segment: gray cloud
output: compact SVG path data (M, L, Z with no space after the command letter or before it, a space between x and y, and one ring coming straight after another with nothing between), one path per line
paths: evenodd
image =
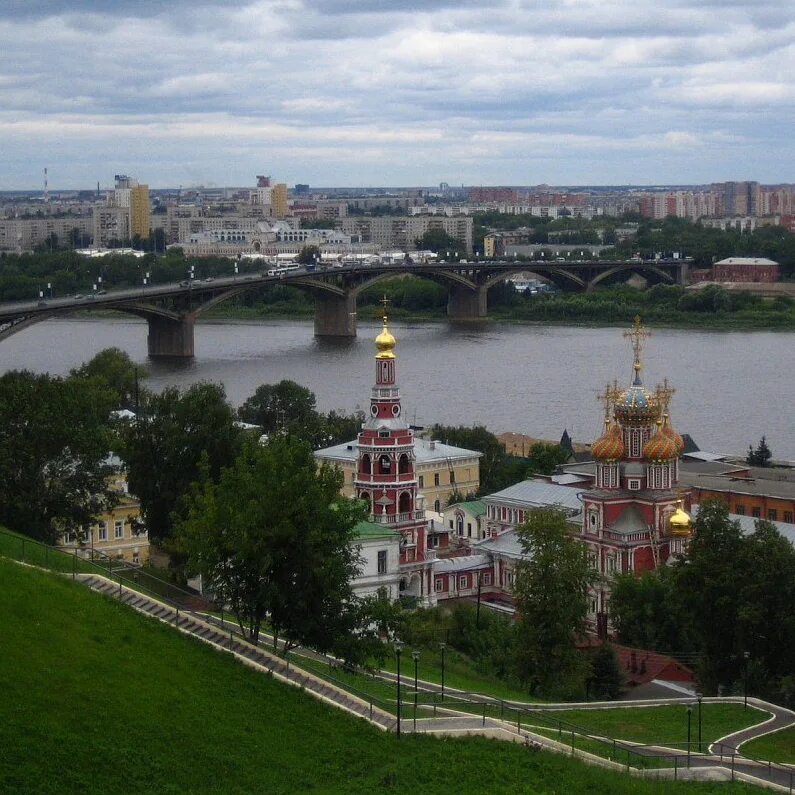
M645 0L504 0L490 4L446 1L263 0L235 3L118 1L4 2L0 13L0 189L38 184L41 162L50 164L53 184L84 185L122 169L154 184L181 184L197 180L245 184L264 166L281 179L314 183L426 184L440 181L484 183L699 182L745 176L771 181L794 181L795 11L790 2L675 1L665 5Z

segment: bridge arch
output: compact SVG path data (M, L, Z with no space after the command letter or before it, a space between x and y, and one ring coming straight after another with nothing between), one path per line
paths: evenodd
M517 267L513 269L502 271L491 276L485 281L484 285L487 289L520 273L533 273L550 279L555 285L564 289L586 289L586 282L579 276L564 268L534 262L532 263L524 263L522 267Z
M630 264L621 264L598 274L586 284L586 292L590 292L600 283L619 273L631 273L640 271L654 274L660 278L660 280L670 284L676 284L676 279L664 270L651 263L641 262Z
M352 288L351 293L357 298L360 293L372 286L382 281L406 274L443 285L448 287L452 285L461 286L473 291L477 290L477 285L465 276L454 271L436 270L432 271L415 268L407 268L401 271L385 270L367 277Z

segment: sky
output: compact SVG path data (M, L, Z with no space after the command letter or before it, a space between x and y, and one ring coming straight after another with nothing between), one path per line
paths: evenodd
M791 0L464 0L279 0L211 2L204 0L4 0L0 1L0 190L38 188L46 165L51 189L111 185L114 173L128 173L153 187L253 185L257 174L271 174L276 181L321 186L470 184L475 185L693 184L753 178L764 183L795 182L795 2Z

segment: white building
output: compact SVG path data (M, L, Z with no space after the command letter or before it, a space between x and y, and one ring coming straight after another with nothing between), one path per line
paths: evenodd
M384 525L364 520L356 526L356 544L362 559L360 574L352 582L354 593L360 597L375 595L382 589L391 602L399 597L400 571L400 533Z

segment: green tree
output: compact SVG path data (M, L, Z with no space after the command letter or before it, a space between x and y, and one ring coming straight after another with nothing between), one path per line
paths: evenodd
M264 384L258 387L252 396L245 401L237 413L243 421L259 425L266 434L278 431L289 431L301 436L309 429L316 433L319 422L315 396L311 390L291 380L285 379L275 384Z
M80 367L71 371L70 376L76 378L99 378L115 396L115 408L133 409L138 398L139 388L139 380L147 375L147 371L139 368L130 358L128 354L118 348L113 347L102 350L91 359Z
M319 248L316 244L302 247L296 260L299 263L304 265L319 262L321 257L321 253Z
M547 696L572 697L583 694L588 665L576 648L577 640L585 635L589 587L596 582L596 575L589 565L585 547L570 535L569 521L563 511L545 508L530 512L527 521L516 529L525 557L517 564L513 588L519 620L518 665L521 678L529 684L533 692Z
M430 229L420 237L416 239L415 244L418 249L429 250L437 253L450 251L462 254L467 250L460 240L450 235L441 228L435 229Z
M569 457L569 453L562 448L560 444L553 444L542 442L536 442L530 448L528 455L529 470L535 473L548 475L554 473L557 467L567 461Z
M108 488L107 480L111 470L107 463L111 442L109 415L114 404L112 393L95 380L53 378L24 371L9 371L0 378L0 523L39 540L51 543L64 531L72 531L92 522L101 511L113 504L113 494Z
M762 436L755 450L749 446L749 451L745 461L751 466L766 467L770 466L770 461L772 457L772 453L769 448L766 441L766 437Z
M173 514L182 510L182 499L189 494L191 484L199 480L203 459L209 477L216 481L224 467L231 466L239 450L241 432L235 425L235 415L220 384L198 383L182 393L176 388L169 388L158 394L146 395L136 421L127 428L123 438L122 455L127 465L130 491L140 500L143 517L151 540L157 543L167 543L173 534Z
M364 516L364 504L340 496L341 474L326 465L318 469L310 447L299 439L278 437L265 445L249 439L232 466L224 470L217 482L207 474L189 500L187 515L178 525L178 547L187 555L190 568L203 576L205 584L221 603L229 605L246 637L256 643L266 615L273 631L275 645L280 637L290 647L301 644L323 652L345 650L350 655L350 636L356 631L361 614L350 584L361 563L354 542L354 527Z
M591 656L591 669L588 678L588 695L597 700L614 700L619 698L623 692L624 680L619 661L614 648L608 643L602 643Z

